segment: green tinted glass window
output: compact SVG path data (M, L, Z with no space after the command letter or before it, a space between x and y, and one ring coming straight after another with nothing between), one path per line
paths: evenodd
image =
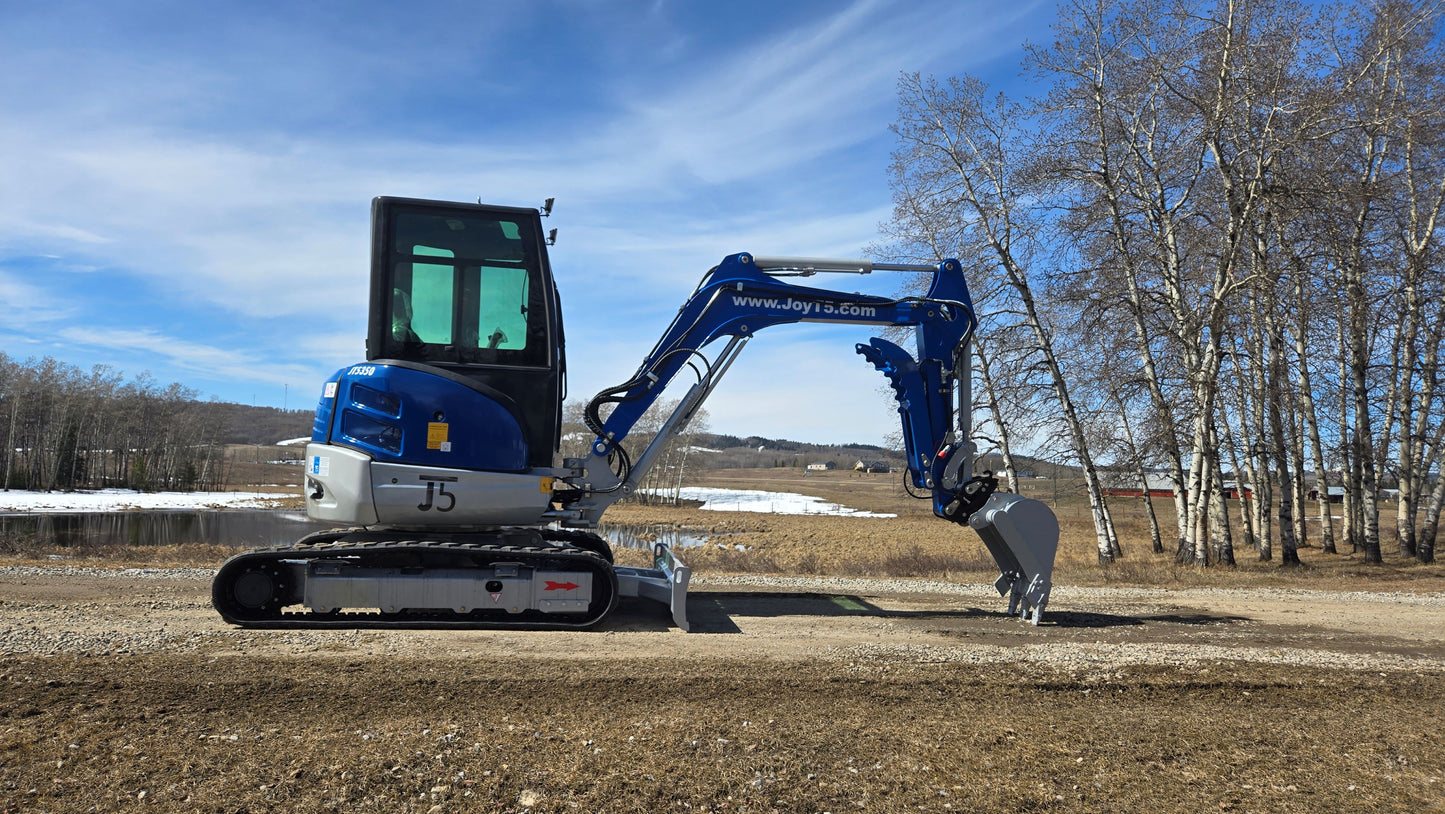
M453 340L453 293L455 289L455 266L414 262L411 266L411 319L410 326L418 341L425 343L450 344ZM413 248L412 255L449 258L455 255L446 249L418 245Z
M388 354L402 358L465 363L546 364L547 342L545 304L536 282L540 277L531 226L509 220L449 214L402 213L395 222L390 323L392 347Z
M527 306L529 294L528 275L521 269L482 267L478 282L479 304L477 318L478 330L476 340L478 348L524 349L528 343L527 320Z

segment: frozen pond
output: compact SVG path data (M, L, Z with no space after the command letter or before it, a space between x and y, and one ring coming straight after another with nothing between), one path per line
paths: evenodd
M313 531L333 526L312 521L303 512L272 510L243 510L184 510L28 513L22 514L0 514L0 536L17 537L40 545L78 548L116 545L145 546L199 543L230 545L245 548L288 544Z

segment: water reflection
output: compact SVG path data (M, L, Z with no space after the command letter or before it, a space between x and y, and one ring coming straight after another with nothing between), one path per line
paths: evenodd
M695 548L708 544L708 534L699 530L662 524L618 524L600 523L598 529L599 534L610 541L615 548L625 548L651 550L655 543L666 543L669 548L680 549Z
M37 545L71 548L110 546L145 546L202 543L254 547L288 544L313 531L334 526L310 520L303 512L270 510L176 510L158 511L17 514L0 514L0 536L22 539Z

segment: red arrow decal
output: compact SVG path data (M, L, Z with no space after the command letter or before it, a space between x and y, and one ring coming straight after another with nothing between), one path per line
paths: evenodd
M576 589L581 586L571 582L560 583L548 580L545 584L544 591L550 591L559 590L568 591Z

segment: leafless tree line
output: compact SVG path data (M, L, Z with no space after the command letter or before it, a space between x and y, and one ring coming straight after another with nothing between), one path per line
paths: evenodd
M224 482L223 448L214 442L214 422L207 420L203 405L195 402L195 392L175 383L163 388L144 375L130 382L108 366L98 365L87 371L47 358L22 362L0 353L0 488L42 490L117 487L175 490L218 489Z
M1372 562L1381 561L1381 487L1399 489L1394 529L1401 555L1431 562L1445 489L1440 473L1445 427L1440 357L1445 328L1445 283L1440 248L1445 187L1445 103L1440 2L1421 0L1318 6L1280 0L1072 0L1061 7L1052 42L1028 47L1025 71L1048 91L1039 98L1009 99L974 78L901 78L890 245L897 254L921 260L956 255L966 263L983 326L974 346L981 428L1006 462L1020 446L1061 448L1083 471L1102 563L1121 556L1097 462L1138 475L1161 468L1174 482L1174 524L1151 517L1156 551L1172 532L1181 563L1233 563L1236 542L1223 492L1228 478L1250 486L1236 522L1248 549L1290 565L1308 538L1306 491L1345 488L1339 530L1326 500L1318 501L1318 544L1330 552L1343 542Z

